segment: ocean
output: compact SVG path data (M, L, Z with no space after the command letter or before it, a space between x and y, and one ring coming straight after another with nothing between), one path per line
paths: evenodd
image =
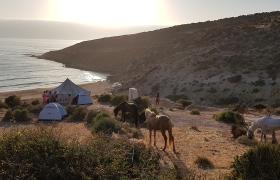
M69 68L65 67L63 64L51 61L35 58L30 55L39 55L52 50L58 50L75 44L81 41L69 40L56 40L34 39L20 39L0 38L0 92L16 91L40 88L48 88L57 86L67 78L78 84L82 84L95 82L105 80L107 75L98 73L80 70L79 69Z

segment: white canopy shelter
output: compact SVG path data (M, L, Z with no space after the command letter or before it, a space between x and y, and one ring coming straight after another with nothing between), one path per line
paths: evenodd
M65 111L64 107L57 103L49 103L51 104L47 104L40 113L39 116L39 120L62 120L67 114L66 109Z
M93 104L92 98L87 94L84 94L83 92L79 94L78 97L77 104L80 105L86 105Z
M135 88L129 88L129 92L128 96L129 102L130 102L134 100L139 97L139 94L137 89Z
M87 96L88 99L92 97L90 97L91 92L84 89L74 83L69 79L67 78L63 83L56 88L52 90L52 93L56 95L56 102L58 102L62 104L68 104L72 103L73 98L77 97L79 94L83 94L83 96Z

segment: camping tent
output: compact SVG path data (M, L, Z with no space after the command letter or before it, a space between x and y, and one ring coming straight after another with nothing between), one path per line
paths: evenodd
M129 88L129 93L128 97L129 101L130 102L139 97L138 90L135 88Z
M77 100L77 104L80 105L88 105L93 103L92 100L92 98L88 95L82 92L80 93L79 94L77 98L79 98Z
M73 98L77 97L79 94L83 94L83 96L87 96L88 99L92 97L90 97L91 92L84 89L80 87L67 78L63 83L56 88L52 90L52 93L56 95L56 102L58 102L62 104L68 104L72 102Z
M65 111L64 107L57 103L49 103L51 104L47 104L40 113L39 116L39 120L62 120L67 114L66 109Z

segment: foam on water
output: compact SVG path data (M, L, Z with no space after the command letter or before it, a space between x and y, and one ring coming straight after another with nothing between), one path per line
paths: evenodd
M106 79L106 75L98 73L80 70L72 68L66 68L63 64L51 61L39 59L30 56L30 54L35 55L39 55L48 51L61 49L70 46L80 41L60 40L50 40L28 39L10 39L0 38L0 92L15 91L39 88L45 88L57 86L67 78L71 79L74 83L80 84L101 81Z

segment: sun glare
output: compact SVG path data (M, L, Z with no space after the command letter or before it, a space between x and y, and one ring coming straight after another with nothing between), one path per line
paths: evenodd
M146 25L150 25L154 24L158 21L157 0L60 0L56 1L57 11L57 17L63 21L67 21L83 23L99 25L106 26L117 26Z

